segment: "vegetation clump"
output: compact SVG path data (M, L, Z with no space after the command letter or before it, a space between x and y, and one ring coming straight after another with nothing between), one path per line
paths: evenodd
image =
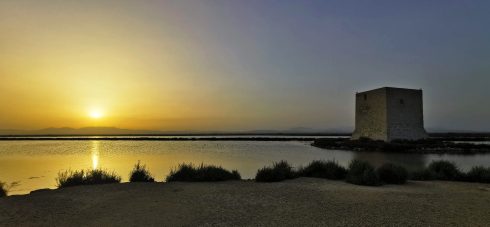
M260 182L277 182L289 179L292 179L297 177L297 175L289 163L285 161L282 161L275 163L270 167L267 166L260 169L258 171L255 178L255 181Z
M138 162L134 167L130 174L129 181L132 182L152 182L156 181L154 179L147 168L146 169L146 165L141 165L139 161Z
M457 181L478 182L483 183L490 183L490 167L487 168L480 166L473 167L471 170L466 173L461 172L454 163L447 161L440 160L442 161L435 161L431 162L427 168L417 171L411 173L410 180L423 181L434 180Z
M429 164L428 169L433 175L435 180L451 180L449 181L461 180L463 175L453 162L446 161L443 160L439 161L434 161Z
M410 179L416 181L426 181L435 180L435 176L434 175L430 170L426 169L422 169L410 173Z
M346 181L353 184L360 185L373 186L377 186L381 185L381 183L379 178L376 172L374 167L367 162L356 159L354 159L350 163L348 172L346 177Z
M97 169L93 170L87 170L73 171L69 170L62 172L58 173L58 176L56 180L58 188L62 188L67 187L83 185L105 184L114 183L120 183L122 178L113 172L109 172L105 170Z
M486 168L481 166L475 166L477 167L473 167L470 171L466 173L465 180L470 182L489 183L490 183L490 167Z
M377 169L377 173L380 179L383 183L390 184L402 184L406 183L408 175L407 171L404 167L396 165L390 163L386 163Z
M202 164L196 168L192 163L188 164L183 163L178 166L178 168L171 170L170 174L166 178L166 182L177 181L197 182L214 181L241 180L241 177L237 170L229 171L221 167L210 165L206 165Z
M4 182L0 182L0 197L3 197L7 196L7 192L6 185Z
M307 166L302 168L298 171L298 175L304 177L325 178L325 179L338 180L345 179L347 172L347 170L336 162L332 161L313 161Z

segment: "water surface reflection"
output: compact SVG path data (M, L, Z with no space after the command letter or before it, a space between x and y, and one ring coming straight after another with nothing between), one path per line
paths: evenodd
M91 157L92 161L92 169L97 169L99 164L99 141L92 141Z
M386 162L393 162L404 166L411 170L421 168L433 160L446 160L453 161L464 170L476 165L490 165L490 154L466 156L456 155L429 155L370 152L358 152L326 150L310 146L309 142L296 142L292 141L282 142L250 141L0 141L0 181L11 182L20 181L20 185L12 190L12 194L21 194L42 188L54 188L58 171L96 168L114 171L122 176L123 181L127 181L128 175L134 164L139 160L148 167L158 181L162 181L172 168L183 162L203 163L220 165L228 169L237 169L241 174L243 178L253 178L258 169L275 161L286 160L295 166L304 165L313 160L334 160L345 167L354 158L366 160L374 165L378 166Z

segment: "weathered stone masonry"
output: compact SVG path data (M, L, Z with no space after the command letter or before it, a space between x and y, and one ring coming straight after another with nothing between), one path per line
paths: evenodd
M392 141L397 139L416 140L426 138L427 134L424 128L422 90L407 89L399 88L385 87L356 94L356 127L351 139L357 139L364 137L376 140Z

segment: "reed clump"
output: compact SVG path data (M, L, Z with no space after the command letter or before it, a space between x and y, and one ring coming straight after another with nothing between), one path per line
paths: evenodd
M130 173L129 181L132 182L156 182L147 168L146 165L141 165L139 161L137 162L139 163L135 164L135 165Z
M347 182L350 183L358 185L373 186L380 186L381 182L373 166L367 162L356 159L353 159L349 165L349 168L346 179Z
M166 182L178 181L195 182L218 181L237 180L241 180L241 176L236 169L231 171L225 169L220 166L208 165L201 164L200 166L195 166L191 163L188 164L184 163L179 165L176 169L171 170L170 174L166 178Z
M346 178L347 170L334 161L312 161L305 167L301 167L298 171L298 175L302 177L308 177L321 178L335 180L341 180Z
M382 182L388 184L405 184L407 180L408 176L408 172L407 171L404 167L397 165L389 163L385 163L387 164L384 164L376 170L379 177Z
M4 182L0 182L0 197L4 197L8 195L7 194L8 190L6 188L6 184Z
M258 170L255 179L255 181L260 182L277 182L289 179L292 179L297 177L296 173L291 166L287 161L282 161L278 162L272 164L274 165L263 167L264 168Z
M434 161L430 163L428 167L418 171L412 172L410 178L411 180L420 181L440 180L449 181L461 181L483 183L490 183L490 167L476 166L471 168L468 172L464 172L460 171L454 163L447 161L442 160L440 161Z
M114 172L110 172L106 170L96 169L91 170L82 170L74 171L68 170L63 172L59 172L56 180L58 188L62 188L67 187L83 185L107 184L112 183L120 183L122 178Z
M431 162L427 168L433 175L435 180L444 180L453 181L460 180L463 178L463 174L457 167L454 163L447 161L442 160L440 161L435 161Z
M484 168L486 167L480 166L475 166L477 167L473 167L465 176L465 180L469 182L489 183L490 183L490 167Z

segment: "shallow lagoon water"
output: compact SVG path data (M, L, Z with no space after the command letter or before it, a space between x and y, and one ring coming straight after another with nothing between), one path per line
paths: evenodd
M258 141L96 141L54 141L0 141L0 180L17 186L10 189L10 194L26 194L33 190L56 187L55 179L59 171L99 168L115 171L123 177L123 181L127 181L128 175L134 164L140 161L148 167L158 181L163 181L167 174L180 163L202 163L219 165L229 169L237 169L244 179L253 178L257 170L276 161L286 160L295 166L305 165L314 160L334 160L345 167L354 158L366 160L377 166L387 162L397 163L412 170L424 167L432 160L447 160L455 162L461 169L465 170L477 165L490 166L490 154L470 155L430 155L370 152L360 152L329 150L312 147L309 142L288 141L284 142Z

